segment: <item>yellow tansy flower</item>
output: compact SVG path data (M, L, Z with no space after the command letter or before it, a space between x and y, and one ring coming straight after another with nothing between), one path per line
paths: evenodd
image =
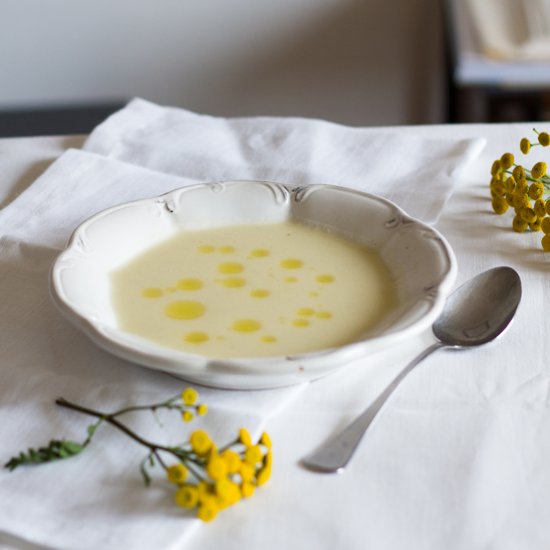
M512 226L514 231L519 232L523 232L527 229L528 225L528 222L527 222L518 215L516 215L513 219Z
M516 165L518 166L515 166L512 173L514 178L516 182L520 180L525 179L525 175L526 176L524 167L520 165Z
M496 180L492 182L490 186L493 196L504 196L506 192L506 186L504 182L500 180Z
M529 187L529 185L526 178L523 178L516 180L516 188L514 192L516 193L523 194L527 194Z
M542 220L538 218L533 222L529 223L529 227L531 230L536 232L541 231L542 227L542 223L541 225Z
M540 198L536 200L534 207L534 209L536 213L539 218L544 218L546 215L545 203L543 199Z
M270 437L268 433L267 432L263 432L261 435L260 441L263 445L269 449L273 448L272 447L272 442Z
M190 509L194 508L198 505L199 501L199 492L196 486L190 485L184 485L178 489L175 496L176 504L183 508Z
M253 495L255 491L255 485L249 482L243 482L241 485L241 492L243 497L245 498L249 498Z
M520 210L520 215L523 220L524 220L528 223L534 223L537 218L535 211L531 208L530 208L525 207Z
M185 405L189 406L193 405L197 402L199 395L196 389L192 388L193 387L188 387L182 392L181 397L182 400Z
M513 205L516 209L520 209L524 207L530 208L531 204L527 196L526 195L518 194L514 194L513 197Z
M218 456L218 449L217 445L213 442L211 448L206 452L204 456L206 460L209 460L216 456Z
M550 234L546 234L542 237L541 242L541 244L543 249L545 252L549 252L550 250Z
M538 162L532 167L531 171L531 175L536 179L542 178L546 173L547 171L547 164L544 162Z
M504 153L501 157L500 162L502 169L506 170L513 166L514 162L514 156L512 153L506 152L508 153Z
M169 466L166 471L167 479L172 483L178 484L183 483L186 479L188 475L188 470L184 464L179 463Z
M200 404L197 408L197 413L199 416L203 416L207 414L208 410L208 406L205 404Z
M252 445L252 440L249 431L245 428L241 428L239 431L239 441L246 446L248 446Z
M492 201L492 205L493 211L497 214L501 215L505 213L508 209L509 205L506 199L501 197L493 197Z
M223 504L230 506L234 504L240 500L242 496L239 486L235 483L227 478L224 478L216 481L215 488L216 494Z
M244 459L245 462L253 466L260 462L263 457L261 449L258 445L254 445L247 448L245 452Z
M244 462L243 462L241 466L240 472L241 480L244 482L248 482L252 481L255 473L255 470L253 466L248 463Z
M194 417L193 413L190 411L183 411L181 415L183 421L187 423L192 421Z
M224 478L228 472L228 468L225 460L220 457L216 455L208 461L206 468L208 475L214 480L218 480Z
M541 198L544 192L544 185L540 182L535 182L530 185L528 192L529 197L534 200Z
M546 234L550 234L550 218L545 216L541 222L541 227L542 231Z
M256 482L258 486L261 486L268 482L271 476L271 469L272 471L271 465L268 465L259 470L259 471L257 475Z
M516 187L516 181L514 177L510 175L505 182L505 188L506 192L511 193L513 193Z
M212 521L218 515L219 507L213 498L212 500L202 503L198 508L197 517L203 521L208 522Z
M210 483L204 481L200 481L198 485L197 484L198 496L199 502L205 502L210 499L214 498L214 485Z
M209 435L206 431L202 430L195 430L191 435L189 439L192 448L197 454L202 455L206 454L212 447L213 443Z
M229 475L230 474L238 473L240 470L242 462L240 456L234 451L227 449L221 453L220 457L225 460L227 467Z

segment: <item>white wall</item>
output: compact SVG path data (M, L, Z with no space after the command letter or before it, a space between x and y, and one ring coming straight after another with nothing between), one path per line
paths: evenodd
M137 96L206 113L230 116L261 114L311 116L354 125L377 125L439 122L442 109L442 45L438 0L39 0L2 0L0 7L0 109L124 100Z

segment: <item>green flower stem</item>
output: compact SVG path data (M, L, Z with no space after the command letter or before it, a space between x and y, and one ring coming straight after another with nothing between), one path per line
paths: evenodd
M159 409L176 409L180 410L182 408L179 406L166 403L157 404L138 406L132 406L121 409L109 415L114 418L121 415L132 412L147 410L154 412Z
M138 443L150 449L163 467L167 467L159 457L159 451L165 452L174 456L180 460L188 458L181 450L176 450L170 447L159 445L149 441L143 438L139 435L114 418L121 412L109 413L105 413L98 411L70 402L64 398L59 398L54 402L59 406L74 410L100 419L112 425L123 432Z
M232 441L227 444L222 446L218 449L218 453L221 453L226 450L229 449L240 442L239 438L236 438L236 439Z
M189 461L185 461L185 464L188 469L192 474L199 481L206 481L207 477L203 473L199 471L195 468L195 464Z
M139 411L144 410L150 410L154 412L158 409L164 409L162 408L182 410L182 407L178 405L173 405L174 402L178 400L180 396L178 395L161 403L156 403L148 405L144 405L130 406L119 410L111 414L112 417L114 417L131 412Z
M166 471L168 467L167 466L163 460L158 450L156 449L152 451L152 453L156 458L160 465L161 465Z
M525 175L525 179L528 181L535 182L540 181L544 185L546 189L550 189L550 178L546 175L539 179L534 178L526 171ZM513 171L511 170L505 170L504 173L506 174L513 175Z

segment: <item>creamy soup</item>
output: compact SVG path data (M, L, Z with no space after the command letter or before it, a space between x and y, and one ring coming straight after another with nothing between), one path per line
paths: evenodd
M145 252L112 274L112 297L120 328L168 347L217 358L250 357L296 354L329 348L356 341L367 334L395 303L394 283L387 269L377 253L358 244L320 229L289 221L278 224L235 226L196 231L185 231Z

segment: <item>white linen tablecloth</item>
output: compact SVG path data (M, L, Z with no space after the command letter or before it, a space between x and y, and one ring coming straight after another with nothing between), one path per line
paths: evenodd
M426 334L369 361L350 365L344 372L295 389L232 393L202 390L213 408L207 425L218 437L227 432L227 419L259 429L265 425L274 440L276 461L272 480L250 500L223 512L212 525L200 525L194 520L183 520L159 480L150 490L141 487L136 465L141 451L107 429L87 454L63 463L0 474L0 544L7 548L87 548L94 539L101 548L242 548L245 544L268 548L416 548L425 549L547 548L550 534L546 519L549 511L548 371L545 359L544 323L546 274L549 258L538 249L536 236L512 234L508 220L490 214L486 177L492 160L517 143L531 125L382 128L379 135L399 134L404 140L421 137L431 141L488 137L488 146L479 159L469 165L437 225L453 246L459 262L459 282L482 270L502 263L514 266L524 279L524 299L515 322L502 341L467 353L442 352L430 358L406 380L373 425L347 471L341 476L316 475L299 467L299 459L341 427L373 399L402 366L431 339ZM1 436L3 458L60 434L77 438L87 420L54 408L53 398L88 395L89 403L104 407L169 395L181 387L168 377L118 361L101 352L53 311L43 276L70 228L88 207L102 206L106 193L93 189L86 173L123 174L139 183L144 171L91 153L69 152L23 194L39 165L65 149L63 137L0 141L0 164L11 166L4 151L18 149L15 177L3 179L2 192L7 205L0 214L3 280L1 289L4 308L27 332L24 341L16 326L2 334ZM68 185L85 194L77 215L57 206L62 217L40 200L27 202L43 189L49 198L58 184L59 204ZM31 206L24 224L7 215L17 201ZM145 191L158 190L167 176L147 171L147 181L158 182ZM63 221L58 225L39 226L41 219ZM43 312L58 320L44 326ZM60 508L53 513L43 505L57 502ZM17 357L17 369L11 368L8 359ZM28 167L21 161L28 148ZM34 237L20 245L23 235ZM28 291L20 294L21 280ZM377 136L375 128L364 132Z

